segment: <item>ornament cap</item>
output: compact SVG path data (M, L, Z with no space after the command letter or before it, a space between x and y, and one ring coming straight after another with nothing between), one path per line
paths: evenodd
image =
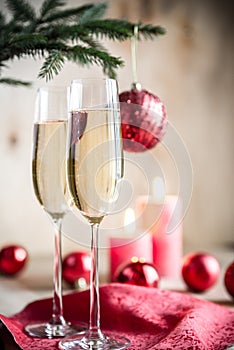
M136 90L141 91L142 87L141 89L141 84L138 82L134 82L133 84L132 82L131 88L132 90Z

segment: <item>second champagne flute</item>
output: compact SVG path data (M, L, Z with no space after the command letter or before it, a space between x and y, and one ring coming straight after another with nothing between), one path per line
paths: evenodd
M89 222L91 229L91 252L92 262L90 280L90 314L89 329L84 336L76 336L72 339L62 340L59 344L60 349L120 350L128 348L130 344L129 340L116 334L106 334L101 331L100 324L100 313L98 267L98 237L99 225L104 217L113 211L119 192L119 183L123 175L123 159L120 116L117 82L112 79L85 79L74 81L71 86L71 94L70 105L71 115L68 121L68 149L67 153L68 159L67 170L68 174L67 178L70 191L74 205Z
M52 220L55 228L54 279L54 291L52 303L52 313L51 318L48 322L40 324L30 324L25 327L25 331L31 336L35 337L46 338L62 337L82 331L85 328L78 326L74 327L67 323L63 315L62 288L62 268L61 245L61 231L63 219L69 209L66 200L66 174L65 169L66 147L67 121L67 116L68 110L67 105L68 89L65 87L47 87L38 89L36 101L33 142L32 167L32 172L34 191L37 198L41 206Z

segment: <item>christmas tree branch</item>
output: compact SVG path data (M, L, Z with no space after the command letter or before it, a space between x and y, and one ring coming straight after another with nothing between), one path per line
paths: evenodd
M79 19L79 17L82 21L82 17L85 16L90 13L90 16L97 16L101 15L102 11L103 13L105 8L102 3L97 5L85 5L77 8L62 10L64 11L54 11L46 16L43 16L40 20L41 23L49 23L59 21L60 23L64 21L67 23L69 21L74 21Z
M95 64L101 66L104 73L111 77L116 77L116 70L123 65L123 61L118 57L112 56L103 46L98 40L104 38L120 41L128 39L133 35L135 24L124 20L112 19L102 19L106 11L107 7L107 3L89 4L73 8L64 8L67 2L60 0L44 0L38 13L26 0L5 0L8 9L11 15L10 20L7 20L3 13L0 11L0 68L6 68L6 61L29 56L34 58L41 57L45 59L38 76L47 80L51 79L60 72L66 62L70 61L83 66L87 66ZM152 39L157 36L165 34L165 29L159 26L154 26L150 24L144 25L138 22L138 39ZM7 78L1 78L0 83L15 85L27 85L29 82L20 82L19 80Z
M90 65L94 64L98 65L102 67L105 74L112 78L116 78L116 73L115 68L123 66L123 61L119 58L110 55L105 51L98 50L94 48L77 45L73 47L67 47L65 46L59 50L52 50L49 55L45 60L43 65L39 73L39 78L44 78L48 80L52 79L53 75L57 75L60 71L62 67L65 62L65 59L83 66L89 62Z
M56 8L64 6L64 1L58 0L45 0L42 5L40 11L40 19L44 19L47 15L54 11Z
M0 84L5 84L15 86L26 86L26 87L31 85L31 83L29 82L18 80L10 78L0 78Z

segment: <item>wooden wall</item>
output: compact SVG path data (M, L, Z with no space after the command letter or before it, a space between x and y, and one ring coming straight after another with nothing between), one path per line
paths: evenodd
M193 173L192 188L187 188L187 197L191 195L191 199L186 206L186 214L184 220L184 244L195 249L207 249L214 244L234 244L234 219L233 210L234 204L233 165L234 75L234 52L232 6L232 1L174 0L109 0L108 16L158 24L166 27L167 31L166 35L153 41L141 41L138 46L138 72L139 80L144 88L159 96L165 102L170 122L176 135L175 139L183 140L192 165ZM34 84L31 89L0 86L1 115L0 122L0 157L1 161L0 184L0 246L10 242L17 242L27 247L31 253L38 254L52 251L53 243L48 241L48 235L52 235L52 227L46 216L36 202L32 189L30 169L31 145L31 133L33 120L35 91L36 87L45 84L36 78L41 62L27 59L13 62L5 73L10 76L32 80ZM153 149L153 154L158 160L165 175L168 193L177 193L179 186L183 186L178 175L178 167L185 180L187 170L190 177L192 169L174 163L173 156L163 144ZM119 83L121 91L129 89L132 82L130 42L120 43L106 42L106 46L113 54L124 57L126 64L119 72ZM68 64L57 78L49 84L69 84L70 80L75 77L102 76L101 70L96 67L86 69ZM139 183L137 192L144 192ZM73 7L78 1L68 1ZM69 250L71 243L66 241L65 245ZM150 173L150 164L146 164L147 169Z

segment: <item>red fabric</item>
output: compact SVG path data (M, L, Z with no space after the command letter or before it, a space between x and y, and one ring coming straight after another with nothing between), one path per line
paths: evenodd
M150 288L113 283L100 287L101 305L101 319L103 331L114 330L117 334L127 336L131 341L131 350L150 349L165 350L186 350L223 350L229 345L234 344L234 312L222 306L206 301L195 298L188 294ZM22 349L27 350L57 349L58 339L53 340L30 338L23 332L23 328L29 321L33 323L48 320L51 313L51 299L44 299L30 304L20 313L10 318L0 315L2 321L14 337L15 341ZM89 312L89 291L77 292L64 296L64 307L66 319L72 322L77 321L88 322Z

